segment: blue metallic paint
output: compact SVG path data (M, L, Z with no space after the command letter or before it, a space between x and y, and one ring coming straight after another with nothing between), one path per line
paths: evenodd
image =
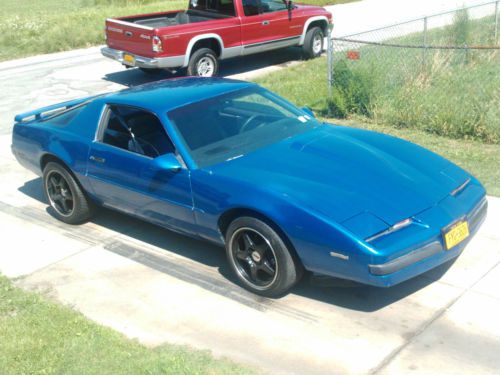
M77 116L65 126L51 124L50 118L43 120L43 113L69 105L52 106L16 117L12 149L21 165L41 175L40 163L44 155L52 155L63 161L75 174L85 190L97 202L185 234L223 244L219 221L224 213L236 209L251 210L271 220L288 237L306 269L323 274L346 278L377 286L390 286L422 273L459 255L467 241L448 251L444 250L389 275L377 276L370 274L368 265L384 264L434 241L442 242L441 229L472 212L485 196L485 190L474 177L445 159L414 144L386 135L352 128L325 125L235 159L204 168L197 167L166 115L168 111L183 105L248 87L253 84L223 79L200 79L190 78L158 82L94 98L88 102ZM157 114L187 167L178 172L168 171L160 172L152 168L152 159L108 146L95 140L96 129L103 109L108 104L120 104L140 107ZM367 243L366 238L410 217L414 220L410 226ZM106 165L98 165L88 160L91 153L106 159ZM454 197L449 194L469 178L471 182ZM330 256L331 251L348 256L348 260ZM38 115L38 119L22 121L28 117ZM478 230L482 217L470 233ZM68 105L85 103L81 100Z

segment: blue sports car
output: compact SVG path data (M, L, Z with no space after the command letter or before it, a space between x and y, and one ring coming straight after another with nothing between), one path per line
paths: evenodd
M23 166L43 176L43 186L54 215L65 223L76 224L88 220L97 206L112 208L184 234L225 246L229 263L242 286L260 295L277 296L284 294L298 281L305 270L377 286L388 287L418 275L458 256L483 222L487 209L485 190L476 178L442 157L407 141L370 131L319 123L309 109L299 109L282 98L255 84L225 79L184 78L152 83L109 94L71 101L15 116L12 151Z

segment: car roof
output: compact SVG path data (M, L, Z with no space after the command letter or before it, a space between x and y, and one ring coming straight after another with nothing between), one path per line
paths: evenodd
M119 104L140 107L158 113L164 113L176 108L230 92L257 85L252 83L241 81L222 78L208 78L188 77L182 78L169 79L141 85L103 96L95 99L110 104Z

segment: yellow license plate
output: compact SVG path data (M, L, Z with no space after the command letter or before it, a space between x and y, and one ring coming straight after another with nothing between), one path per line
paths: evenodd
M443 234L446 250L448 250L459 244L469 236L469 230L467 221L459 221L450 228Z
M124 62L129 63L127 64L134 65L135 63L135 57L133 55L125 54L124 53L123 58Z

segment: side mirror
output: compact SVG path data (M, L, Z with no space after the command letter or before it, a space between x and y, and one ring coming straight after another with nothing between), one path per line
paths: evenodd
M182 165L178 160L173 153L169 153L164 155L159 156L152 160L152 169L158 171L163 171L178 172L182 169Z
M310 108L306 106L307 107L302 107L301 110L313 118L317 118L316 117L314 113L311 108Z
M287 7L289 11L292 11L294 9L294 5L292 0L288 0L287 3Z

